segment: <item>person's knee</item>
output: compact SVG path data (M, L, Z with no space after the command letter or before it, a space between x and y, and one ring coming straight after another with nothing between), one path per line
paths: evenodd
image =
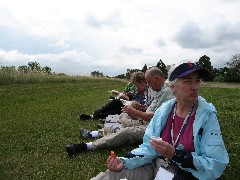
M126 128L121 128L117 133L121 134L120 133L126 134L130 134L131 130L131 127L124 127Z

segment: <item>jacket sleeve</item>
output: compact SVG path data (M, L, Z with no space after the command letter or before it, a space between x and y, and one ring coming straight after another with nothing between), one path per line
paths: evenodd
M151 163L155 158L159 156L158 154L150 144L150 142L149 142L152 137L153 136L158 137L160 134L160 128L159 117L161 117L161 113L162 111L160 107L154 114L153 118L152 119L148 125L146 129L145 133L143 137L143 143L137 148L131 151L131 156L129 157L121 157L122 161L123 159L124 167L127 169L133 169L148 163Z
M210 111L204 115L206 116L201 118L206 118L206 123L202 125L203 129L202 133L195 137L199 138L199 142L195 149L195 152L192 152L193 162L194 166L196 170L190 168L186 168L186 170L192 173L192 174L200 179L205 179L203 180L212 179L216 179L221 176L224 170L229 162L229 159L228 154L224 145L220 128L215 111Z
M155 159L158 155L155 150L151 146L149 141L153 135L153 133L152 128L154 123L153 121L154 117L153 117L146 130L143 139L143 143L137 148L131 151L131 156L121 157L122 160L126 169L133 169L145 164L150 163L151 163L153 159Z
M149 141L151 140L152 136L159 137L160 133L160 132L164 126L167 120L168 115L171 109L173 102L168 102L170 103L165 103L156 110L158 111L155 112L153 117L146 129L143 139L143 143L137 148L131 151L131 156L120 158L123 160L125 168L128 169L133 169L145 164L150 163L157 157L159 156L159 155L152 146L151 146Z

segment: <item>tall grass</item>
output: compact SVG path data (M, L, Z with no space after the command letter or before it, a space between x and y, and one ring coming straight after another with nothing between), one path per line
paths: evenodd
M46 83L57 83L76 82L82 82L83 80L94 79L100 79L98 78L105 79L109 79L106 77L102 77L82 76L72 76L61 73L59 74L50 74L39 72L32 72L26 73L15 71L11 72L0 70L0 85L15 84L27 84Z
M65 151L65 145L71 143L76 143L82 141L79 135L79 128L94 129L99 122L98 120L82 121L79 118L80 113L91 113L108 102L109 95L108 90L114 89L121 90L125 87L126 81L119 81L115 79L105 78L83 78L77 81L62 83L15 84L0 85L0 141L1 145L0 156L0 179L80 179L87 180L106 169L105 161L110 151L106 149L82 154L72 159L68 158ZM214 104L218 111L218 117L224 139L230 158L230 163L224 173L222 179L239 179L239 170L240 160L238 157L240 147L238 135L240 131L240 118L239 103L240 93L239 89L228 89L203 87L201 93L206 99ZM123 147L114 149L119 156L122 156L136 146L125 146ZM87 139L87 141L92 141L92 139Z

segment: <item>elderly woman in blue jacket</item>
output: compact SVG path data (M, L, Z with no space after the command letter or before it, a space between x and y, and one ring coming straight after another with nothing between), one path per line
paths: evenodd
M209 75L209 72L205 69L197 67L194 63L182 63L174 69L169 77L170 85L175 96L175 99L170 100L161 105L154 115L145 132L143 139L143 143L124 157L118 157L110 156L107 161L108 170L91 179L107 179L112 180L124 178L134 180L138 180L142 179L147 180L153 179L157 176L161 178L162 174L167 172L169 176L175 179L217 179L221 176L229 161L228 154L224 145L219 124L217 118L217 113L214 106L199 95L200 79Z

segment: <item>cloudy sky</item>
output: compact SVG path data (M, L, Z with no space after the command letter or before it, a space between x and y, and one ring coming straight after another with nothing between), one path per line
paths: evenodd
M149 67L157 64L160 58L167 65L188 60L197 61L201 56L206 55L210 57L213 67L219 68L225 66L232 56L240 53L240 0L209 0L205 1L199 0L154 0L150 1L146 0L0 0L0 66L15 66L26 65L31 61L37 61L41 67L47 66L52 68L52 72L63 72L71 74L87 75L96 70L103 73L104 75L113 76L126 73L127 69L141 69L145 64Z

